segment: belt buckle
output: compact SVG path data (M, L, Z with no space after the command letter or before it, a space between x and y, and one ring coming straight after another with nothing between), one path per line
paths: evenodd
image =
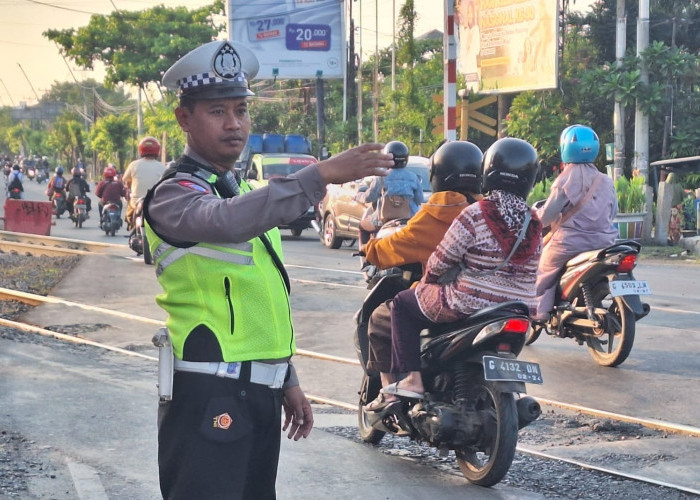
M219 363L215 374L217 377L221 377L239 379L242 365L240 362L231 362L227 363L223 362Z

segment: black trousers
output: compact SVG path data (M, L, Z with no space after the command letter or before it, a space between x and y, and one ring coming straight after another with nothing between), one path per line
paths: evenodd
M158 454L161 494L167 500L193 500L276 499L275 486L280 446L282 390L232 379L187 372L175 372L172 401L160 404L158 419Z
M371 314L368 326L369 350L368 354L367 369L385 373L391 372L391 357L392 341L390 301L386 301L378 306Z

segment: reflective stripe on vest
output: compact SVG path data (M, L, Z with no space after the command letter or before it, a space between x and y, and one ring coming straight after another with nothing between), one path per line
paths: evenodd
M254 265L252 255L253 247L250 242L236 243L229 243L217 245L222 248L228 248L248 253L250 255L244 255L236 253L228 252L209 247L198 245L186 248L174 247L163 241L157 248L153 254L154 259L157 261L156 272L157 277L169 266L181 258L189 254L200 256L242 265ZM160 256L165 254L169 251L171 252L160 260Z

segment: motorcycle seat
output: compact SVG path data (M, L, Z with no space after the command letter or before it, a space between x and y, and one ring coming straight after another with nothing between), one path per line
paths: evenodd
M567 267L573 267L581 264L587 262L597 259L599 255L602 250L597 248L596 250L592 250L581 253L571 259L567 263Z
M598 260L612 253L625 252L639 252L641 248L640 244L631 240L624 240L616 242L614 245L608 247L587 251L580 254L574 257L567 262L566 267L573 267L581 264L587 262Z
M529 308L524 302L518 301L510 301L487 307L476 312L464 319L456 322L440 324L430 328L425 336L431 337L443 334L448 331L469 327L482 322L489 322L498 318L516 315L529 316Z

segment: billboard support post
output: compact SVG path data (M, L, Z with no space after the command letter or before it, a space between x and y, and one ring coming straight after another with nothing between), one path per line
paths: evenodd
M317 156L320 160L324 159L323 154L325 142L325 121L324 85L322 77L322 71L317 71L316 86L317 116L317 128L318 148L318 152Z

